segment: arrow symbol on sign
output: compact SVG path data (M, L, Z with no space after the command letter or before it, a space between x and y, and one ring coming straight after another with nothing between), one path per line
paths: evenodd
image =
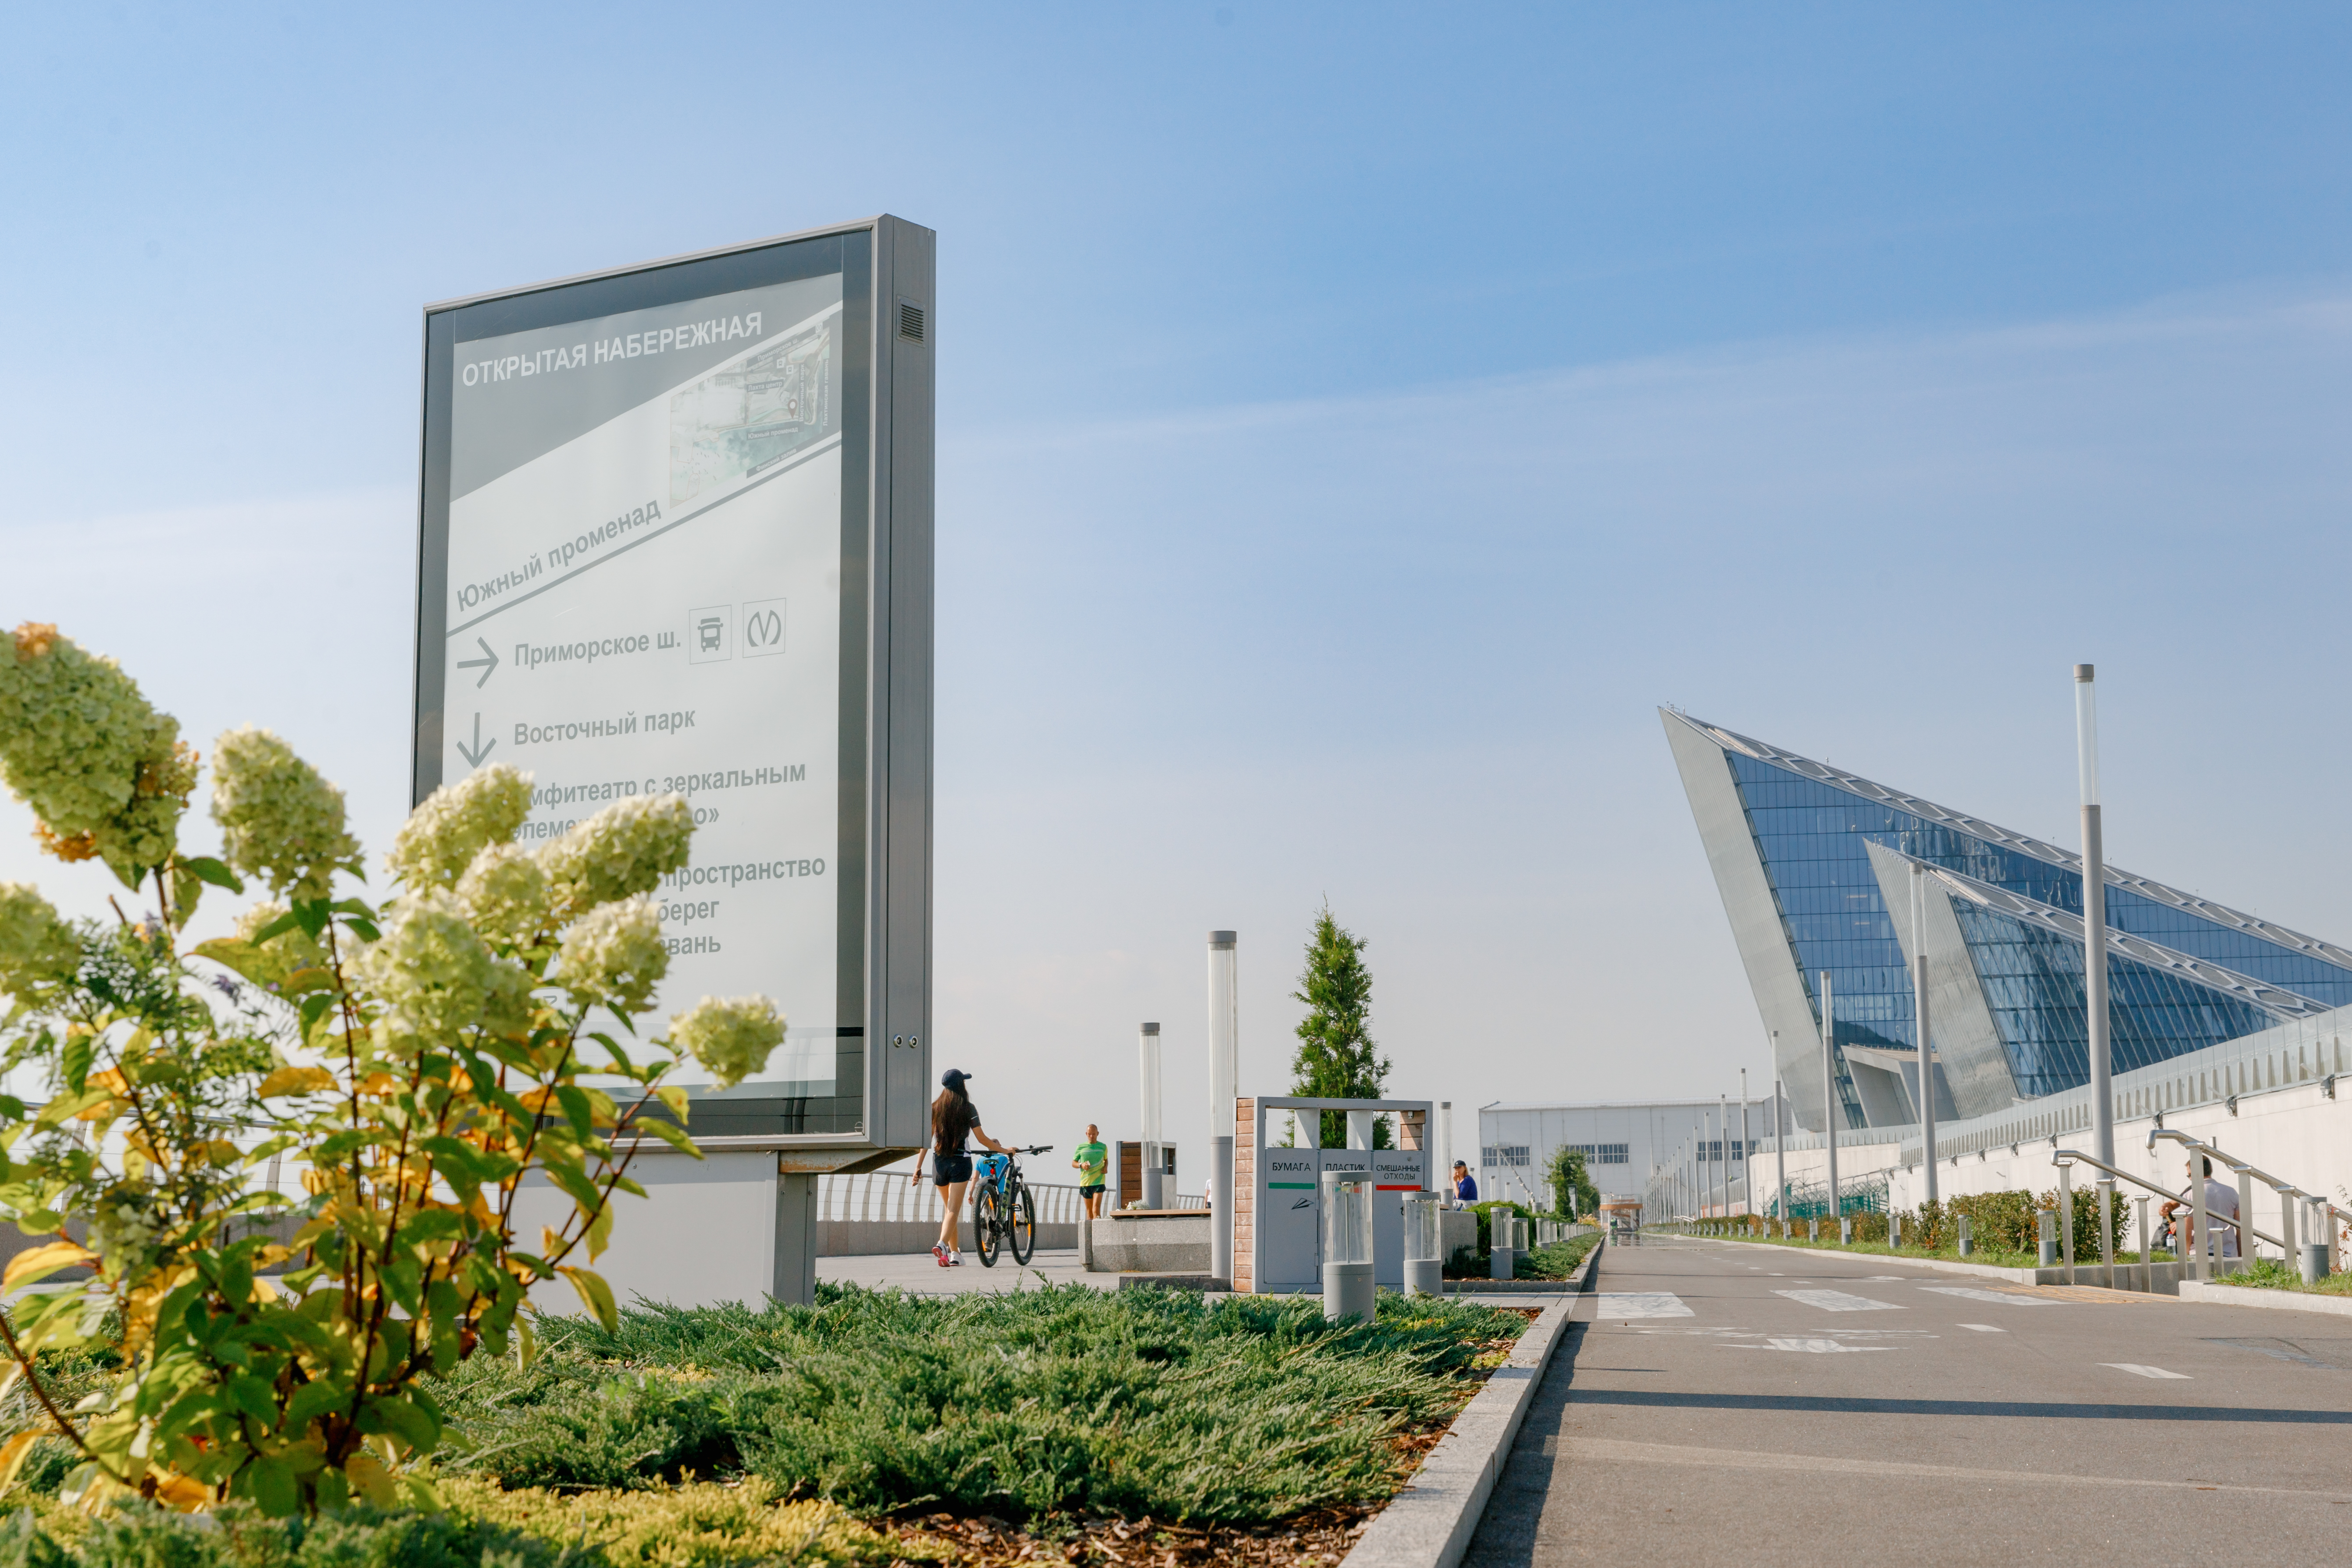
M494 650L484 638L478 636L477 641L486 658L457 662L457 668L484 668L484 673L477 682L478 689L484 685L500 663Z
M478 767L482 761L496 745L495 737L486 743L481 737L480 715L478 710L474 716L473 737L474 744L469 748L464 742L457 742L457 749L471 767Z

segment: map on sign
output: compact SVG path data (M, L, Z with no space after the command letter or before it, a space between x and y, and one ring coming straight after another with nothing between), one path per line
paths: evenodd
M615 800L674 792L688 796L698 822L692 860L656 893L672 961L648 1024L655 1028L703 995L770 994L789 1016L789 1036L761 1079L791 1095L832 1093L835 1047L842 477L837 393L843 279L836 274L457 344L450 392L451 456L442 779L504 762L533 774L534 803L524 842L543 843Z

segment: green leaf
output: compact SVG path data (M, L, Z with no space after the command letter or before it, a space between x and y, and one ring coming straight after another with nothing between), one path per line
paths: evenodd
M706 1157L685 1131L658 1117L639 1118L631 1123L629 1131L639 1133L649 1132L660 1138L680 1152L698 1159Z
M542 1166L550 1181L572 1198L583 1213L593 1214L602 1202L602 1194L579 1164L549 1160Z
M288 1517L299 1510L301 1500L300 1486L290 1468L280 1458L257 1455L233 1479L231 1490L236 1495L250 1499L264 1515L275 1518Z
M380 940L380 929L372 921L358 918L350 918L344 922L347 928L368 942L373 943Z
M74 1096L79 1096L85 1093L88 1076L94 1061L96 1044L94 1036L88 1034L75 1034L67 1039L60 1059L61 1069L67 1087Z
M177 864L205 882L236 893L244 892L244 884L226 865L218 859L207 857L182 857Z
M302 922L295 913L289 911L265 925L247 938L248 944L257 947L277 936L299 928Z
M589 1258L592 1263L597 1260L608 1245L614 1225L616 1205L607 1197L589 1224L584 1237L588 1250Z
M555 1087L554 1093L573 1131L582 1139L590 1138L593 1133L593 1106L585 1091L574 1085L563 1084Z
M278 1411L273 1388L267 1380L249 1374L240 1374L231 1378L226 1386L227 1402L238 1412L251 1416L267 1429L274 1428L278 1420Z
M394 1436L418 1453L431 1452L439 1440L439 1423L433 1414L411 1400L396 1396L369 1396L362 1405L358 1424L362 1431L372 1435L386 1434Z
M311 966L294 971L280 983L278 993L282 996L289 998L332 989L336 984L332 971L323 966Z
M611 1288L601 1276L589 1269L573 1267L562 1267L558 1271L570 1281L584 1304L608 1332L617 1329L617 1310Z
M346 1407L350 1401L350 1391L335 1384L323 1381L312 1381L298 1388L287 1405L283 1430L290 1436L298 1436L306 1430L311 1422L331 1411Z

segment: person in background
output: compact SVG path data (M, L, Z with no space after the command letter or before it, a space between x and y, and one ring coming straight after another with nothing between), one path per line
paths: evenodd
M975 1139L994 1152L1013 1152L985 1132L964 1086L971 1076L959 1069L949 1069L941 1076L942 1089L931 1107L932 1135L929 1156L935 1184L943 1191L944 1211L940 1237L932 1250L940 1267L961 1266L963 1261L956 1244L962 1204L974 1167L967 1143ZM920 1182L922 1163L919 1161L909 1184Z
M1087 1219L1099 1219L1101 1200L1107 1185L1108 1149L1100 1141L1097 1124L1088 1124L1086 1129L1085 1140L1076 1150L1071 1163L1080 1173L1080 1191Z
M1465 1162L1456 1159L1452 1167L1452 1180L1454 1194L1457 1202L1465 1204L1476 1201L1479 1195L1477 1186Z
M2198 1179L2200 1172L2205 1184L2205 1209L2220 1243L2220 1257L2233 1258L2241 1256L2238 1242L2239 1196L2236 1189L2213 1178L2210 1158L2193 1153L2188 1161L2191 1182ZM2186 1258L2196 1243L2193 1235L2193 1212L2187 1187L2179 1198L2167 1201L2160 1211L2163 1217L2170 1220L2178 1210L2180 1215L2179 1233L2183 1238L2179 1254Z

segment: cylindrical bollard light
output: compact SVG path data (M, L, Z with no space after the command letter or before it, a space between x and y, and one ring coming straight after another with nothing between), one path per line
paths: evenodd
M1210 1094L1209 1156L1211 1261L1212 1284L1218 1289L1230 1289L1234 1279L1234 1218L1236 1205L1234 1199L1238 1051L1236 932L1213 930L1208 936L1208 1022Z
M2136 1194L2134 1201L2136 1205L2141 1256L2140 1288L2144 1292L2153 1293L2153 1243L2148 1220L2148 1196Z
M2058 1166L2058 1183L2059 1208L2057 1212L2064 1281L2067 1285L2075 1285L2074 1207L2072 1199L2071 1162Z
M1809 1219L1809 1227L1808 1239L1818 1243L1819 1238L1820 1222L1818 1218Z
M1839 1237L1841 1246L1850 1246L1852 1242L1852 1220L1850 1216L1841 1215L1839 1221Z
M1156 1021L1140 1024L1139 1040L1139 1135L1142 1145L1141 1172L1141 1194L1144 1208L1157 1211L1164 1206L1162 1142L1162 1086L1160 1026Z
M2057 1261L2058 1245L2055 1213L2044 1209L2038 1215L2038 1267L2045 1268L2054 1267Z
M1321 1174L1322 1279L1326 1320L1371 1321L1374 1306L1373 1202L1375 1182L1370 1173L1326 1172Z
M1404 1287L1407 1295L1438 1296L1444 1294L1442 1243L1441 1202L1435 1193L1407 1193L1403 1203Z
M1964 1214L1958 1217L1957 1229L1957 1248L1958 1256L1965 1258L1973 1255L1973 1243L1970 1216Z
M2116 1287L2114 1258L2114 1226L2116 1189L2114 1179L2103 1174L2095 1182L2096 1209L2098 1218L2104 1287L2110 1289Z
M1890 1250L1899 1249L1901 1246L1901 1215L1890 1212L1888 1241Z

